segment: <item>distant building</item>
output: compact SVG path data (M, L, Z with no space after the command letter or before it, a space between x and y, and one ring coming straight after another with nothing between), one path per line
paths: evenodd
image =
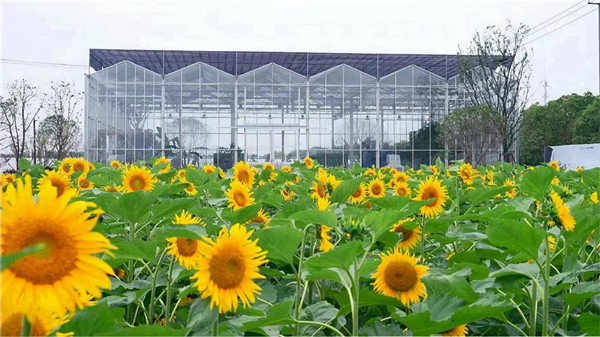
M297 53L279 52L165 51L92 49L90 53L90 67L97 71L86 77L85 153L90 160L105 162L115 159L130 162L166 155L177 166L210 163L229 168L235 160L245 160L258 163L268 161L280 164L300 159L308 154L324 165L351 165L357 161L365 166L406 165L417 167L421 164L430 164L438 157L444 160L460 156L458 149L439 140L432 126L450 111L465 104L465 96L458 87L457 55Z

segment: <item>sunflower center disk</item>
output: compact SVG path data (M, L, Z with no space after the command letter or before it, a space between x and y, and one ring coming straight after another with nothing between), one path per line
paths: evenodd
M239 206L244 206L246 203L246 199L245 195L241 192L240 193L239 191L234 194L234 199L235 203Z
M239 250L235 248L231 248L227 247L216 253L212 258L209 264L209 268L211 280L219 287L224 289L228 289L236 287L241 283L244 277L246 266L243 256Z
M379 195L381 192L381 186L378 184L376 184L372 186L372 191L374 195Z
M250 179L249 177L249 173L245 170L241 170L238 175L238 180L240 180L240 182L247 183L248 183Z
M56 180L52 180L51 184L56 188L57 193L57 197L59 197L64 193L65 187L61 181Z
M362 194L362 193L361 189L359 189L353 193L352 196L352 197L357 198L359 198Z
M403 262L391 262L385 271L384 276L385 281L389 287L395 291L402 292L409 290L413 288L417 282L417 273L413 265L409 263Z
M409 230L405 228L402 226L397 226L399 227L395 228L395 232L400 233L402 233L403 237L402 242L409 240L412 236L413 234L413 230Z
M52 284L56 281L61 279L67 275L76 268L77 256L77 249L73 244L73 240L67 236L61 237L55 233L38 230L33 230L26 233L20 233L22 236L13 240L4 240L6 252L10 252L19 251L26 247L36 244L44 244L45 248L39 252L28 256L19 260L8 268L18 277L25 279L34 284ZM23 224L23 226L30 226L29 229L35 229L36 226L31 224Z
M137 176L133 176L130 183L131 190L137 191L145 188L145 182L143 177Z
M422 200L427 200L433 198L437 198L426 206L432 207L436 205L438 194L437 190L433 188L428 188L424 191L423 195Z
M178 238L176 242L177 247L180 255L188 257L193 255L196 253L197 249L197 241L193 239L185 238Z

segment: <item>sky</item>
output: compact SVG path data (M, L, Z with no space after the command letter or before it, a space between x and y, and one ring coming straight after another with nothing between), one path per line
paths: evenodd
M180 2L120 1L0 1L1 35L0 96L6 91L6 84L25 77L43 92L48 92L51 81L73 81L79 91L84 91L84 74L94 70L87 67L90 48L281 51L455 54L459 46L466 46L475 32L491 25L504 25L507 19L533 27L575 4L575 12L529 36L527 47L532 50L531 103L544 101L543 81L548 80L547 94L549 101L565 94L591 92L598 95L598 5L584 5L585 1L393 1L373 0L365 1L291 0L281 1L233 0ZM73 66L55 66L16 62L11 60L68 64Z

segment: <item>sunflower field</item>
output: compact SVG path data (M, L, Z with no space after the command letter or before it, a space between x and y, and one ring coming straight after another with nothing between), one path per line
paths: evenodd
M224 336L261 335L306 336L439 335L450 336L483 335L600 335L600 169L567 171L554 162L534 168L502 163L474 168L460 161L447 167L440 162L418 169L323 167L309 158L277 169L270 163L254 167L242 161L226 172L214 166L174 168L168 159L159 158L149 163L124 164L116 161L106 165L68 157L50 170L23 160L18 173L1 175L1 336L44 336L182 336L201 335Z

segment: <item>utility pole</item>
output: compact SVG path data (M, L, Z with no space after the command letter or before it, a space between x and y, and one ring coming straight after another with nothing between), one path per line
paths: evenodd
M544 101L544 105L548 104L547 103L548 95L547 93L548 83L546 79L546 77L543 82L544 91L544 95L543 97Z
M600 95L600 1L596 0L588 0L588 4L591 4L599 6L598 7L598 42L599 56L598 63L599 61L598 76L599 87L598 90L599 90L598 94Z

